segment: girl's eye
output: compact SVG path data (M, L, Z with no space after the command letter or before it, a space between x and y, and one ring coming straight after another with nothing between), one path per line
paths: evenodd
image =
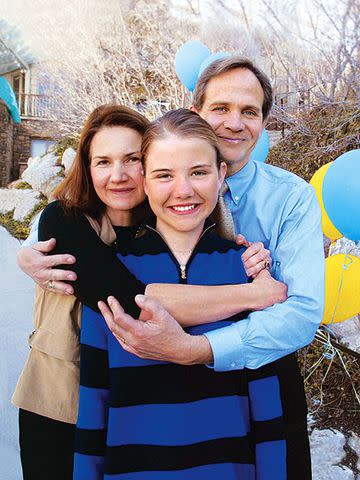
M158 179L162 179L166 180L171 178L171 175L169 174L161 174L155 177Z

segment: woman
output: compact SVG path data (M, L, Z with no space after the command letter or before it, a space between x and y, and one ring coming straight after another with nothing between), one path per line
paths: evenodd
M83 313L80 395L74 474L74 479L129 479L163 480L215 479L224 478L228 480L261 478L256 469L265 454L258 448L253 433L272 434L271 441L282 441L283 430L280 418L277 425L265 423L253 429L249 401L257 414L267 402L267 396L279 403L279 393L271 382L258 393L252 382L252 393L248 395L248 371L217 372L202 365L185 366L139 358L121 347L107 327L102 315L84 306ZM157 282L218 284L248 282L241 260L242 248L216 235L213 230L215 225L209 217L216 205L220 187L225 176L226 166L221 160L216 136L208 124L195 113L181 109L168 113L153 123L144 135L142 149L146 191L150 205L156 217L148 221L132 242L118 245L118 258L136 276L145 283ZM208 323L191 320L188 334L197 335L241 319L241 314L223 321ZM270 475L265 478L278 480L277 475ZM263 374L261 380L272 380Z
M54 193L59 201L49 205L42 215L39 233L42 240L53 236L57 238L57 253L68 252L76 255L77 263L70 268L75 270L79 280L74 283L76 297L90 307L96 309L97 301L113 294L134 317L140 313L133 300L134 296L145 291L145 284L136 279L115 257L113 242L126 244L133 235L146 207L140 158L141 139L149 122L139 113L125 107L115 106L101 106L91 114L82 132L74 166L70 174ZM14 403L20 407L20 440L24 479L48 478L50 470L52 478L71 479L74 429L77 416L79 357L80 304L73 296L65 297L37 289L35 306L35 329L30 339L31 350L13 399ZM225 287L214 287L217 293L203 292L197 286L196 295L187 290L187 305L183 306L183 288L180 295L174 291L174 286L147 285L146 292L160 299L179 321L186 321L194 310L194 297L209 296L199 316L200 323L208 317L215 320L249 308L263 308L274 303L283 293L278 283L268 279L261 284L229 286ZM214 298L227 298L223 306Z

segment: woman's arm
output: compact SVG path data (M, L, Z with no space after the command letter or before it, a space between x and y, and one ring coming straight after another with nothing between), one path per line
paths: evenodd
M46 207L40 219L39 226L39 240L47 240L52 237L56 238L56 246L52 253L59 254L67 253L76 256L76 262L71 265L62 265L61 269L75 271L77 278L71 284L74 289L74 294L80 301L94 310L97 310L97 301L106 299L110 295L114 295L128 312L132 311L134 316L138 317L140 311L134 300L135 294L144 293L145 285L129 272L117 258L115 250L103 243L86 218L81 214L75 216L65 214L59 202L53 202Z
M61 254L73 254L76 258L75 264L61 266L61 268L74 271L78 278L72 282L75 294L80 301L94 310L98 310L97 303L100 300L106 301L109 296L114 296L128 313L135 317L139 317L140 311L133 298L145 292L145 285L129 272L116 256L114 250L103 243L85 217L81 214L75 217L66 215L58 202L53 202L44 210L39 223L39 240L46 240L52 237L56 238L56 247L52 253ZM188 326L220 320L245 310L258 310L284 300L284 286L272 279L269 274L264 272L251 284L220 286L196 286L164 284L152 284L147 286L145 293L159 300L181 325Z
M145 294L157 299L172 316L184 327L217 321L230 317L240 312L248 310L261 310L268 307L286 300L287 289L284 284L273 279L267 270L262 270L252 283L247 284L212 286L157 284L150 284L146 287Z

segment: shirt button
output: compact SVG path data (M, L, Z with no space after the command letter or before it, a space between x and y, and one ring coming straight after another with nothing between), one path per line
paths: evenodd
M235 368L236 367L236 363L234 362L232 362L231 365L232 368Z
M234 197L237 202L239 199L239 198L240 197L236 196Z

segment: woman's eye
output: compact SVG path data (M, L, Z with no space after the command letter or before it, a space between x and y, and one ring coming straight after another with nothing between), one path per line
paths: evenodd
M226 111L226 107L222 106L216 106L218 107L214 107L213 110L215 111L224 112Z
M97 165L104 166L108 164L109 163L108 160L103 159L105 160L99 160L97 163Z

